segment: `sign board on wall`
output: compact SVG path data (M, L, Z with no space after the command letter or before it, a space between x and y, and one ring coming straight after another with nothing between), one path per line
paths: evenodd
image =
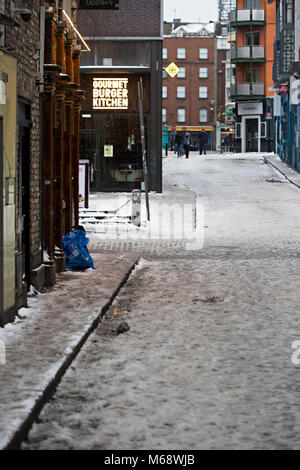
M256 103L255 102L251 103L247 102L248 103L238 103L238 114L241 115L258 115L263 114L263 103L260 102Z
M96 110L128 109L128 78L93 78L93 109Z
M104 145L104 157L108 157L112 158L113 156L113 145Z
M173 62L172 62L164 69L166 72L171 78L175 78L180 70L180 68Z
M79 208L88 208L89 203L88 198L89 200L89 161L87 160L80 160L79 165Z
M279 94L288 94L289 90L289 89L288 85L282 84L280 84L279 87Z
M79 0L78 9L89 10L103 10L105 9L110 10L114 10L119 9L119 0Z
M281 99L279 94L277 92L274 96L274 116L280 116L281 114Z

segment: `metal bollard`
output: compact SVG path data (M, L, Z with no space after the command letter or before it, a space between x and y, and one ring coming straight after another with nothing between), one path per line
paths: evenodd
M141 191L142 190L138 189L132 191L132 215L131 219L132 223L138 227L140 227L141 221Z

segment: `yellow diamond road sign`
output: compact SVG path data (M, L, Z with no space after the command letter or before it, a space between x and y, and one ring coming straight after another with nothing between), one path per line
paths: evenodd
M171 78L173 78L177 75L180 70L180 68L173 62L172 62L164 69L168 74Z

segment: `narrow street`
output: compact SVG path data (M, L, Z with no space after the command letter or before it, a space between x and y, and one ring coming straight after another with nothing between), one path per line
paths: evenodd
M293 342L300 339L299 309L300 213L300 190L288 182L286 178L265 162L262 154L232 155L211 154L200 157L195 151L190 159L178 158L171 152L164 160L164 195L151 194L150 201L187 204L196 198L204 209L204 247L195 251L185 249L184 240L105 241L90 233L90 252L95 253L102 250L139 251L142 256L140 263L119 294L105 318L88 340L66 374L51 401L47 404L23 445L24 449L299 449L300 417L300 366L292 363ZM123 321L130 329L121 334L117 330Z

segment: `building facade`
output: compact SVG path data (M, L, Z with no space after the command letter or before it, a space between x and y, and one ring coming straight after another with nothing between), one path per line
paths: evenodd
M165 23L164 27L165 31L163 47L163 68L167 68L168 64L174 62L180 70L176 77L172 79L164 70L162 94L163 104L162 115L163 125L168 129L170 144L172 148L176 132L191 131L196 149L198 145L198 136L201 129L205 129L209 136L208 149L215 149L215 125L217 121L223 121L225 113L226 47L222 38L215 35L215 23L205 23L185 24L175 19L172 23Z
M161 111L162 31L162 0L130 0L119 3L118 9L98 11L78 10L78 26L91 50L90 54L83 53L81 57L81 82L86 95L86 101L82 104L81 123L80 157L90 161L91 191L129 191L135 188L143 188L144 178L141 135L140 111L144 121L146 153L148 170L149 188L154 191L162 192L162 172ZM138 96L138 82L142 84L142 101Z
M274 52L273 47L276 29L276 8L275 3L268 0L237 0L235 9L230 12L230 30L235 32L235 42L232 46L231 53L231 61L236 67L236 73L235 82L232 86L231 91L232 100L236 102L236 142L238 151L247 152L271 151L274 149L273 100L274 93L273 89L272 73L274 58Z
M14 319L17 309L26 304L27 291L36 272L42 269L41 229L40 220L41 209L40 188L40 102L39 91L36 83L37 63L34 57L37 53L37 47L39 43L40 4L39 0L30 1L0 1L0 25L1 37L0 41L1 75L0 133L1 137L0 149L1 153L0 166L0 259L0 326ZM24 13L19 9L28 9L28 14Z
M276 151L280 158L293 168L299 171L300 167L300 104L299 100L300 94L300 66L299 61L300 39L300 2L293 0L276 0L276 39L274 45L274 66L273 71L274 87L277 91L275 99L276 137Z
M77 42L73 24L76 2L69 0L65 1L21 0L11 1L1 0L0 5L0 189L2 196L0 200L0 327L13 320L19 307L26 306L27 293L31 285L39 291L55 283L57 270L65 269L61 245L62 236L78 221L78 171L79 147L79 116L82 93L79 86L79 73L80 47Z

